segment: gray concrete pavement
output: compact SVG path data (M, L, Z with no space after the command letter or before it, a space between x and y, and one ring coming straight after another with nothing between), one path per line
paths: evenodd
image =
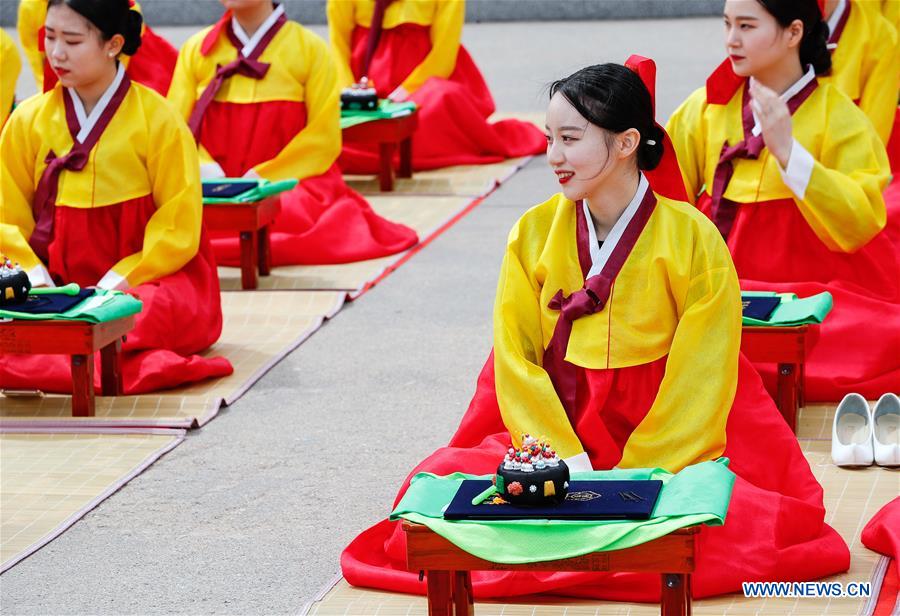
M464 412L491 344L491 311L497 274L508 230L522 212L558 190L554 179L540 156L454 227L329 323L255 385L241 400L94 510L65 534L0 577L0 603L4 614L209 614L296 613L339 569L339 551L361 530L386 516L398 486L415 463L446 442ZM717 18L667 21L467 25L465 43L484 72L502 110L543 110L546 96L540 89L551 81L591 62L622 60L632 51L656 57L660 66L659 109L663 118L700 83L722 55ZM163 31L180 41L190 30Z

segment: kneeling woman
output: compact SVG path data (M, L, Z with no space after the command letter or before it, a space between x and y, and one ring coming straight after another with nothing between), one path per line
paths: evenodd
M128 0L50 0L46 25L48 58L61 81L51 91L25 101L12 113L0 139L0 250L27 270L34 286L74 283L108 289L128 290L142 300L143 308L123 347L125 393L139 393L232 373L231 365L223 358L206 359L196 355L218 340L222 324L218 282L209 242L201 232L202 204L196 148L183 121L165 100L150 89L130 81L118 54L133 54L140 44L141 16L129 8ZM63 392L72 389L69 360L62 356L4 356L0 358L0 380L4 387Z
M900 260L896 246L885 231L886 215L882 193L890 174L884 145L865 114L836 86L818 80L832 65L826 42L827 27L815 0L728 0L725 5L726 48L730 56L701 87L683 103L670 119L670 132L691 198L714 221L727 242L744 289L792 292L804 297L828 290L834 296L834 309L820 328L821 336L811 350L806 366L806 400L836 401L853 391L872 399L900 388Z
M629 62L643 77L616 63L589 67L553 84L547 115L548 159L564 191L530 210L512 228L500 275L494 311L494 352L482 372L474 399L450 445L436 452L413 471L491 473L514 436L526 433L546 435L573 470L660 467L676 472L689 465L728 456L737 478L725 526L702 529L693 589L696 597L738 591L743 580L811 579L847 569L850 554L841 538L824 521L823 495L794 437L764 390L759 376L740 354L741 310L738 280L726 247L714 226L684 199L679 171L663 130L654 123L652 97L642 78L651 84L655 69L650 61L633 57ZM659 600L659 576L633 573L478 573L473 574L475 594L484 598L545 592L621 600ZM406 574L404 534L395 523L383 522L357 536L341 557L344 576L352 584L423 593L415 574Z
M337 55L340 85L346 87L365 76L373 81L379 96L396 102L410 100L419 106L419 123L413 143L413 168L430 169L455 165L495 163L513 157L537 154L543 151L543 138L536 126L517 120L487 121L495 109L493 98L479 70L460 41L465 13L465 0L328 0L327 8L330 42ZM378 169L378 148L352 144L345 147L339 163L346 173L375 173Z
M299 179L301 183L293 190L281 195L281 211L271 231L272 260L275 265L343 263L386 256L407 249L418 241L414 230L377 216L365 199L346 185L335 162L340 152L339 97L334 63L326 43L316 35L284 15L284 7L267 0L221 0L227 11L218 23L190 38L181 50L169 98L185 116L199 143L205 177L248 177L272 180ZM241 261L238 239L231 236L212 240L219 264L237 265Z

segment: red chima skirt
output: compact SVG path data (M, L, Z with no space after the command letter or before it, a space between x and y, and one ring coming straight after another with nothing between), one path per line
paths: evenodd
M547 141L541 131L531 124L516 120L488 122L487 118L495 111L493 98L479 70L464 47L460 46L454 71L448 79L431 77L409 98L419 106L419 122L413 141L413 166L416 171L450 166L495 163L510 158L544 153ZM380 98L387 97L421 63L431 50L429 27L412 24L403 24L394 28L384 30L367 76L373 80ZM378 146L371 147L345 143L339 163L345 173L378 173ZM357 26L352 35L352 71L359 80L369 29Z
M333 164L326 172L318 176L303 178L293 190L281 194L281 211L270 231L272 261L274 265L345 263L387 256L405 250L419 242L414 229L379 216L362 196L347 186L337 165ZM206 111L201 129L200 141L229 177L240 177L256 165L274 158L306 125L307 118L305 105L299 102L283 101L243 104L214 101ZM240 262L239 239L233 234L213 234L212 242L218 264L237 266Z
M824 522L823 494L798 443L764 389L759 376L747 360L741 356L736 396L728 417L726 455L737 477L724 526L702 528L698 541L696 571L692 578L692 595L702 597L740 591L742 581L792 581L811 580L846 570L849 566L849 551L843 539ZM664 374L666 357L649 364L619 369L595 370L579 369L576 405L572 423L596 470L609 469L618 463L629 436L650 409ZM483 368L473 400L448 446L437 450L409 474L394 503L398 503L414 474L425 471L441 475L459 471L477 474L494 473L511 440L501 418L495 391L492 355ZM530 572L488 571L472 573L474 595L481 599L528 595L539 593L625 601L658 601L660 597L660 576L646 573ZM425 595L426 587L415 572L406 571L405 536L398 523L385 520L359 534L344 551L341 558L343 575L352 585Z
M807 358L805 392L807 399L813 401L839 401L846 393L856 392L874 400L886 392L900 391L900 253L885 230L858 251L852 254L831 251L819 240L792 199L761 203L741 204L727 242L744 290L788 292L804 297L827 291L833 295L834 308L819 328L819 336ZM774 365L758 365L758 369L767 381L775 379ZM709 216L711 199L705 194L698 205Z
M900 107L897 108L894 125L887 147L893 178L884 193L885 202L887 213L887 221L886 230L900 253Z
M136 394L165 389L231 374L233 369L229 361L222 357L207 358L197 355L215 343L221 333L222 319L218 279L208 237L203 233L197 254L177 272L137 286L128 291L143 301L143 309L136 317L135 328L129 333L123 346L123 370L124 394ZM49 248L48 270L58 284L74 282L83 287L95 285L110 268L122 259L143 249L144 228L156 209L151 195L109 206L96 208L56 207L53 238ZM39 389L47 392L72 393L70 358L60 355L26 355L5 354L0 357L0 383L7 388ZM99 354L95 354L95 390L100 391Z

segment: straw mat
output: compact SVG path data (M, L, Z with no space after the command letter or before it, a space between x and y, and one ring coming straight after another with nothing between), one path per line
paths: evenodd
M37 429L25 432L9 429L0 433L0 564L1 573L54 539L101 502L181 442L184 437L184 430L110 430L91 433L51 433Z
M378 178L370 176L345 175L345 181L350 187L366 196L403 195L461 196L478 197L486 195L508 179L529 161L530 157L509 159L495 164L455 166L426 171L415 172L412 178L395 178L393 192L385 193L380 191Z
M259 288L267 290L323 290L342 291L353 297L359 295L362 290L396 266L410 251L376 259L336 265L290 266L273 268L270 276L259 277ZM471 197L445 196L400 196L392 195L368 197L369 202L378 214L392 221L404 224L414 229L419 236L420 246L427 241L449 222L475 204ZM240 290L240 270L236 268L219 267L220 284L223 290Z
M289 293L258 292L254 293L222 293L222 305L224 321L222 334L218 342L203 355L228 357L234 367L234 373L230 376L148 395L97 398L95 418L71 418L71 396L49 395L44 397L8 398L0 397L0 428L15 426L49 427L54 426L87 428L117 426L174 427L187 428L200 426L212 419L222 406L231 404L274 365L311 335L329 318L338 312L344 301L344 294L332 292L316 293L305 292Z
M801 416L801 445L814 474L823 487L827 521L846 540L851 551L851 567L848 572L828 579L846 584L850 582L869 582L884 564L880 556L864 547L859 540L862 529L875 513L897 494L898 473L877 467L848 470L834 466L830 457L830 420L835 406L818 405ZM315 616L346 615L427 615L427 605L424 597L378 591L352 587L340 577L329 586L308 606L307 613ZM693 614L698 615L720 615L757 614L761 615L804 614L849 616L860 613L867 604L865 599L849 598L748 599L739 594L693 601ZM616 615L647 616L659 614L659 606L651 604L596 602L541 596L536 596L513 603L478 601L475 610L476 616L562 615L571 616ZM822 422L828 422L828 440L804 437L803 433L820 435Z

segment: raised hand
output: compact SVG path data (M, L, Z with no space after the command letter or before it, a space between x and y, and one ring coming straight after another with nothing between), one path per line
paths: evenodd
M763 140L771 153L776 157L782 168L786 168L789 161L793 143L791 115L787 105L775 91L754 81L750 89L751 99L750 104L761 127Z

